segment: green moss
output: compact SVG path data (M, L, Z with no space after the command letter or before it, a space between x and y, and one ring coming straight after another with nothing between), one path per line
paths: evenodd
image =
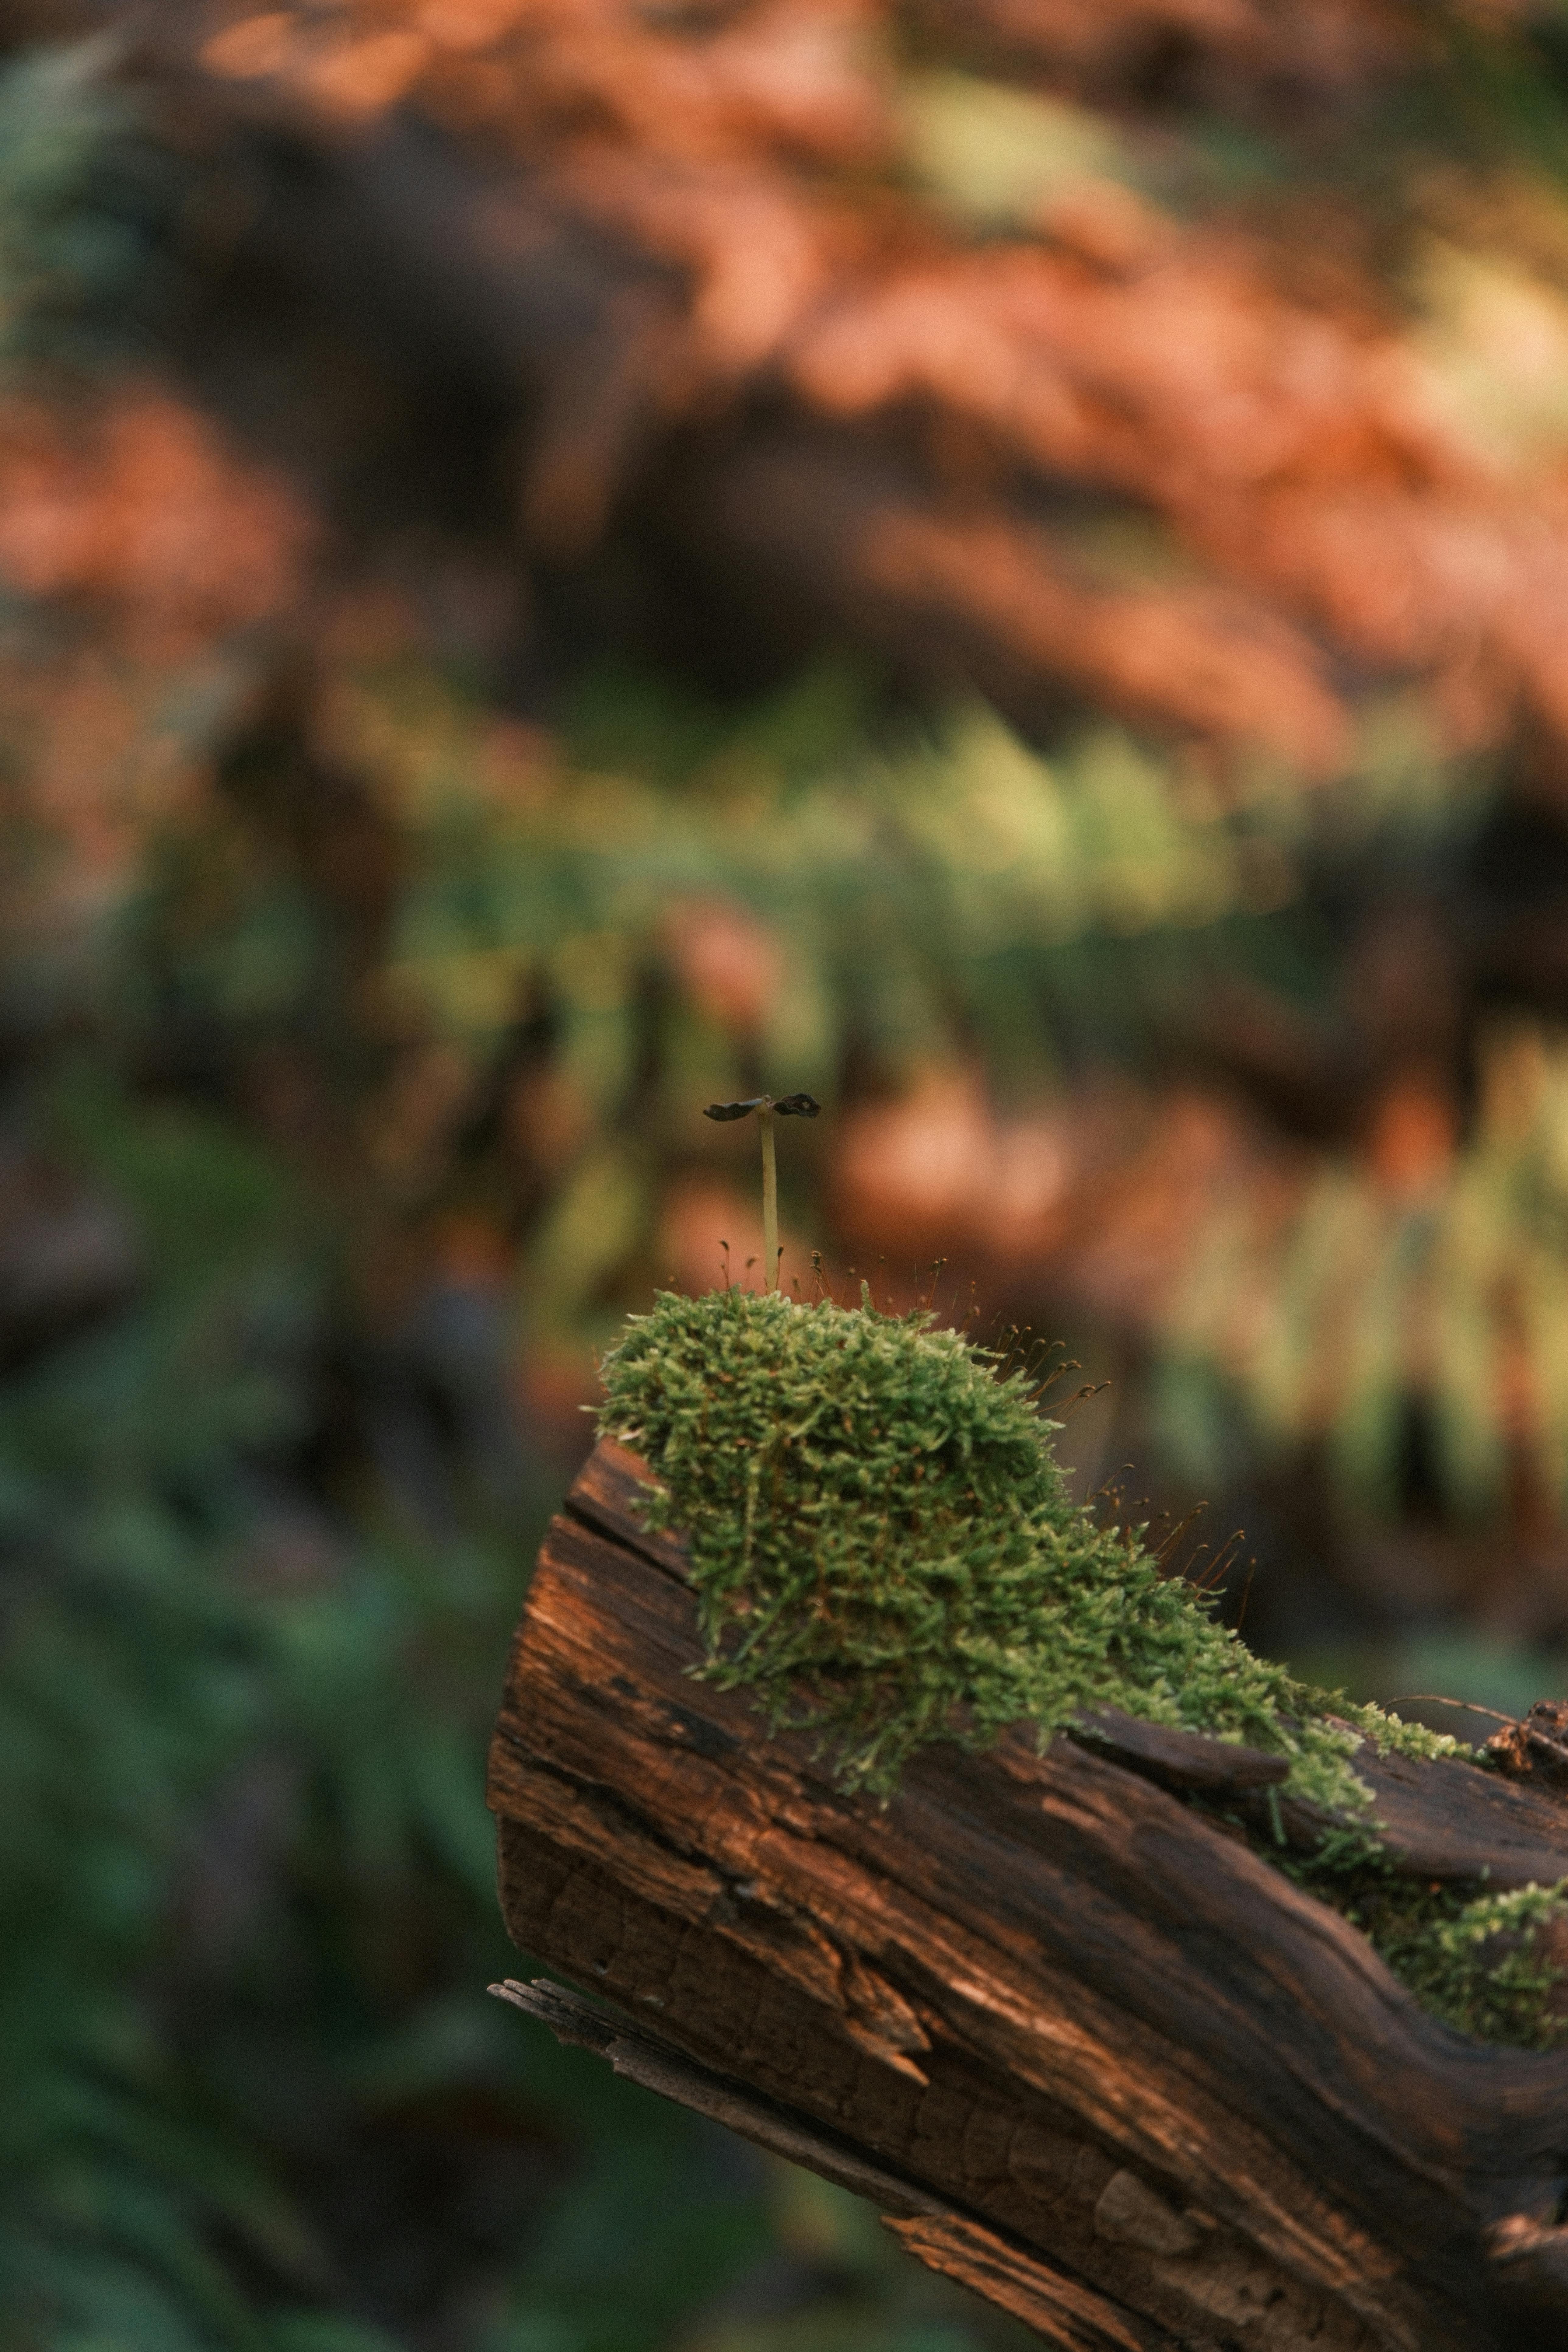
M1015 1722L1033 1725L1042 1744L1079 1712L1107 1705L1150 1721L1252 1744L1289 1757L1289 1791L1335 1811L1343 1825L1292 1873L1363 1927L1419 1998L1447 2021L1491 2038L1541 2043L1557 2037L1545 2000L1556 1975L1533 1951L1538 1927L1558 1906L1554 1892L1463 1900L1409 1890L1380 1865L1368 1792L1351 1765L1360 1733L1380 1748L1431 1757L1468 1753L1419 1726L1313 1691L1248 1650L1191 1585L1166 1573L1134 1532L1104 1527L1068 1493L1034 1384L931 1318L812 1305L728 1288L692 1299L664 1293L605 1358L600 1429L638 1448L656 1477L649 1526L687 1532L709 1676L752 1691L771 1725L815 1728L845 1782L887 1795L911 1754L935 1739L980 1748Z
M1023 1373L999 1377L992 1355L922 1316L897 1318L731 1289L692 1299L664 1294L605 1360L602 1427L640 1448L658 1481L654 1522L688 1530L699 1611L715 1678L752 1687L773 1725L805 1722L821 1731L845 1780L886 1793L911 1752L934 1738L984 1745L1012 1722L1034 1723L1043 1740L1084 1708L1113 1705L1152 1721L1264 1746L1291 1757L1291 1790L1345 1810L1366 1801L1349 1763L1356 1739L1282 1669L1254 1656L1189 1584L1166 1575L1135 1536L1104 1527L1068 1496L1034 1387ZM1365 1710L1360 1727L1430 1753L1454 1745Z
M1430 1887L1379 1867L1375 1855L1363 1854L1348 1867L1322 1855L1286 1865L1290 1875L1363 1930L1383 1958L1426 2009L1458 2030L1493 2042L1547 2050L1568 2042L1568 2021L1558 2002L1563 1970L1552 1955L1548 1932L1568 1918L1568 1882L1475 1897L1454 1886Z
M1369 1916L1365 1924L1380 1951L1424 2003L1456 2027L1487 2040L1539 2047L1560 2046L1568 2037L1568 2019L1558 2013L1553 1998L1563 1974L1545 1947L1546 1931L1568 1915L1563 1900L1564 1881L1549 1889L1536 1886L1466 1901L1452 1890L1436 1899L1419 1893L1402 1912Z

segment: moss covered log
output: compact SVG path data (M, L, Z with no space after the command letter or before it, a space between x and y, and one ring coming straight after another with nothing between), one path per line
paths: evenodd
M1458 2027L1496 2040L1545 2047L1563 2039L1557 1948L1568 1924L1560 1885L1471 1896L1391 1883L1383 1867L1373 1796L1352 1761L1361 1747L1476 1767L1472 1753L1415 1724L1306 1686L1219 1622L1213 1599L1168 1571L1137 1531L1104 1524L1068 1493L1034 1380L928 1316L798 1302L730 1286L696 1298L663 1294L605 1358L600 1430L639 1450L656 1477L649 1528L685 1534L710 1677L751 1691L772 1726L815 1729L845 1784L888 1795L911 1755L935 1740L984 1748L1011 1724L1032 1725L1042 1748L1066 1726L1100 1708L1280 1754L1289 1766L1281 1791L1321 1810L1331 1822L1315 1853L1288 1860L1291 1874L1363 1929L1418 1998ZM1282 1841L1253 1829L1259 1850L1286 1864Z

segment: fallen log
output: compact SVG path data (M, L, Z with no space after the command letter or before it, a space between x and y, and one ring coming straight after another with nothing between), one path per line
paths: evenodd
M1074 2351L1487 2352L1568 2342L1568 2057L1487 2046L1426 2014L1356 1929L1265 1861L1211 1801L1268 1802L1279 1759L1103 1714L1039 1754L1021 1732L983 1756L939 1748L917 1758L888 1807L841 1790L804 1735L768 1736L744 1696L690 1676L702 1654L680 1544L640 1527L637 1457L602 1444L547 1535L519 1630L489 1763L503 1911L513 1940L593 2000L543 1981L495 1989L629 2076L871 2198L908 2249ZM1568 1809L1539 1786L1456 1764L1394 1761L1376 1790L1402 1866L1436 1876L1568 1876Z

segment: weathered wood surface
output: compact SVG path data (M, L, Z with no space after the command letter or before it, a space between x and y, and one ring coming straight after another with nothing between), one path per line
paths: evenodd
M506 1923L518 1945L619 2014L545 1987L511 1995L637 2078L872 2196L909 2248L1075 2351L1494 2352L1568 2343L1568 2058L1483 2048L1422 2013L1359 1935L1186 1801L1187 1790L1269 1802L1275 1759L1103 1716L1039 1757L1022 1736L977 1759L942 1749L920 1758L887 1809L838 1792L802 1738L766 1738L746 1701L689 1675L700 1653L680 1545L640 1530L636 1457L601 1445L549 1532L518 1633L489 1765ZM1459 1767L1401 1767L1379 1774L1378 1801L1411 1868L1463 1878L1493 1864L1493 1885L1568 1874L1568 1810L1535 1787Z

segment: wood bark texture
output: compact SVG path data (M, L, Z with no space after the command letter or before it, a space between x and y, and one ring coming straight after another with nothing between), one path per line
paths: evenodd
M1568 2344L1568 2060L1474 2043L1426 2015L1359 1935L1193 1802L1276 1808L1286 1836L1310 1837L1310 1819L1277 1801L1278 1759L1100 1715L1039 1754L1021 1733L982 1756L928 1750L886 1807L840 1791L804 1736L768 1737L745 1697L691 1676L702 1654L681 1545L642 1530L637 1457L605 1443L588 1463L544 1543L517 1636L489 1763L503 1911L514 1942L595 2000L544 1983L496 1989L634 2078L872 2198L907 2248L1075 2352L1504 2352ZM1568 1875L1568 1809L1539 1769L1510 1780L1504 1772L1391 1761L1377 1768L1377 1804L1402 1866L1421 1876L1510 1885Z

